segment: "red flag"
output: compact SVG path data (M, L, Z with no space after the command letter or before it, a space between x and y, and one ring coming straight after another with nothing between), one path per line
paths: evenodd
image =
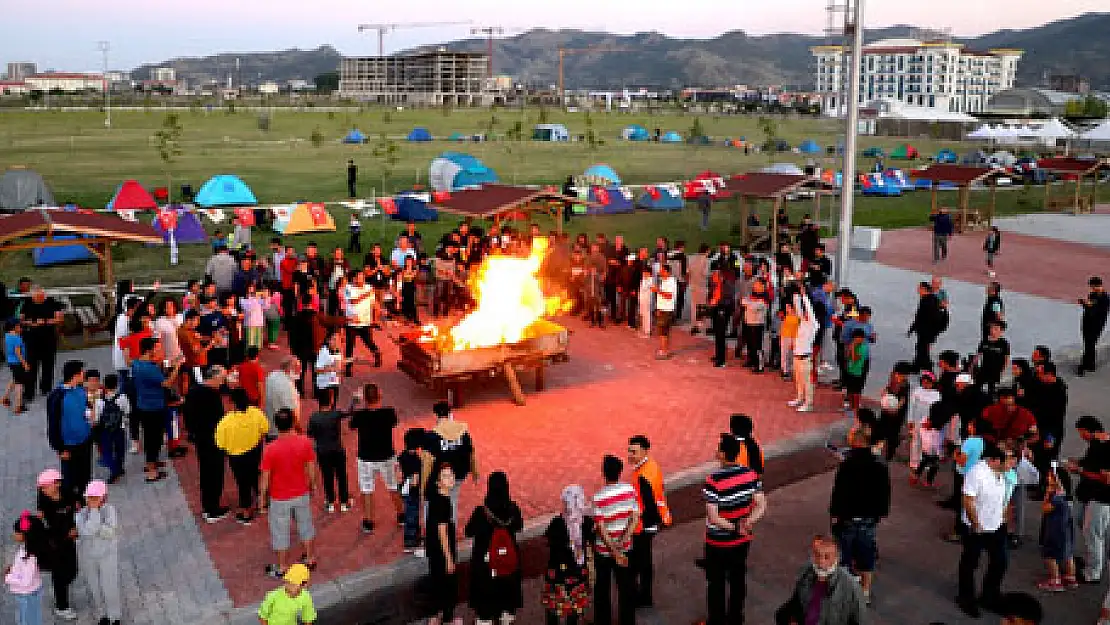
M648 186L647 189L649 196L653 199L659 199L661 195L659 189L654 186Z
M237 220L239 226L247 227L251 227L255 225L254 210L246 207L235 208L236 221Z
M323 204L317 203L309 203L309 212L314 226L320 227L326 225L328 221L328 214Z
M443 202L449 200L451 196L448 191L435 191L433 194L433 201L438 203L439 202Z
M608 204L610 199L608 191L604 188L600 187L595 187L595 198L598 203L603 204Z
M158 217L159 223L164 231L168 231L176 229L178 219L177 218L176 210L163 208L158 211Z
M396 205L393 197L383 197L378 199L378 201L383 211L387 214L392 214L396 213Z

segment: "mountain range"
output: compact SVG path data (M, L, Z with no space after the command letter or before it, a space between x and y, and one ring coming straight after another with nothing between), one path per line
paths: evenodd
M731 31L709 39L680 39L653 32L624 35L576 30L536 29L494 41L494 72L513 76L518 82L536 86L556 84L558 71L558 49L608 48L614 51L566 54L565 59L565 80L567 88L641 86L679 88L688 86L781 85L804 89L813 87L811 46L834 42L828 37L795 34L749 35L741 31ZM974 50L1004 47L1024 49L1025 55L1018 66L1018 86L1039 86L1049 74L1080 74L1089 80L1093 89L1110 90L1110 13L1090 13L1024 30L1003 30L975 37L954 39ZM342 55L329 45L312 50L225 54L201 58L181 58L136 68L134 78L146 78L152 67L175 67L179 77L191 81L218 78L226 82L228 74L238 71L239 81L306 79L310 81L318 74L337 70ZM472 38L416 48L405 53L443 48L455 51L485 51L487 40ZM923 30L906 24L866 31L865 41L918 35Z

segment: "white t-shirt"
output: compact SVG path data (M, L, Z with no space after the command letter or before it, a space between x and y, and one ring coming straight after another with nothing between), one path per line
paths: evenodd
M985 461L980 461L967 472L964 479L962 494L966 496L974 497L974 503L980 525L983 531L992 532L998 530L1003 523L1007 496L1007 490L1005 480L1002 476L994 472ZM965 511L961 514L963 522L970 526L970 522Z
M345 287L344 296L346 303L346 315L351 326L367 326L373 323L374 319L375 292L372 286L366 285L360 287L350 283ZM354 301L360 297L364 298L359 301Z
M338 354L332 354L326 345L321 348L316 361L316 366L317 370L335 366L340 362L341 358ZM337 371L332 371L318 373L316 377L316 387L322 389L332 387L339 386L339 379Z
M675 312L677 293L677 280L673 275L665 278L661 278L659 282L659 291L656 300L656 306L657 310L668 312ZM664 296L669 293L670 297Z
M927 389L923 387L916 387L911 393L908 405L907 414L907 422L914 424L919 424L928 417L932 405L940 400L940 391L936 389Z
M162 343L164 352L167 359L173 360L183 354L177 336L178 325L175 319L164 317L160 317L153 322L153 329Z
M123 350L120 345L120 339L124 338L130 334L129 329L129 319L126 314L121 313L116 317L113 339L112 353L113 361L113 365L116 370L123 370L128 368L128 364Z

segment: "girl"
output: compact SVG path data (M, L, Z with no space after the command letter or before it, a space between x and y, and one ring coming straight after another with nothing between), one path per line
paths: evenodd
M42 582L40 564L47 556L47 549L42 522L25 509L14 525L13 541L19 545L12 564L5 569L4 579L10 593L15 597L17 605L16 625L42 625Z
M1042 554L1049 577L1036 585L1038 589L1053 592L1057 592L1078 587L1074 558L1075 534L1075 527L1070 505L1070 478L1067 473L1058 473L1054 468L1047 475L1046 493L1042 505L1043 519L1042 542Z
M911 473L911 484L916 483L916 474L922 458L922 442L920 438L920 427L927 421L932 406L940 400L941 394L936 388L936 378L932 372L926 371L920 375L920 386L914 388L910 395L907 416L907 428L910 439L910 448L909 465Z
M780 318L779 338L780 342L780 368L783 379L787 381L791 378L795 340L797 336L800 320L796 309L792 301L786 301L778 314Z
M989 277L995 277L994 266L994 257L999 253L1001 245L1001 234L998 226L991 226L984 241L984 251L986 255L986 259L987 273Z
M428 620L429 625L462 625L462 619L454 617L458 596L456 527L453 518L451 502L448 495L455 486L455 473L449 464L439 463L429 477L427 504L426 534L425 541L431 580L431 595L434 599L435 615Z
M927 417L917 427L917 439L920 450L920 459L916 469L909 479L911 486L920 483L927 488L934 488L936 477L940 467L941 446L943 437L941 431L933 427Z
M399 295L402 316L413 325L419 325L419 321L416 297L417 293L416 282L418 274L416 259L411 256L406 256L405 263L399 278Z
M266 338L267 348L274 350L278 349L277 341L278 341L283 315L282 304L282 295L279 288L272 289L264 288L261 293L267 299L267 303L264 307L264 316L266 328Z
M79 507L79 503L75 495L67 489L63 491L61 487L62 475L57 469L47 469L39 474L36 482L38 487L37 502L40 517L45 524L47 540L51 551L52 581L55 600L54 615L60 619L72 621L78 618L77 613L69 607L69 587L77 576L78 562L76 545L77 531L75 523L75 515Z
M562 617L567 625L577 625L581 620L589 604L592 561L592 550L588 548L593 541L593 521L583 488L578 485L570 485L562 490L563 511L552 520L545 533L549 548L549 562L545 573L541 601L545 609L547 625L557 625Z
M245 351L243 317L238 311L236 295L229 294L224 297L223 306L221 311L225 319L227 336L228 366L234 366L243 361Z
M119 625L122 618L122 605L120 589L120 574L118 552L120 525L118 514L114 506L106 503L107 487L104 481L94 480L89 483L85 491L86 506L76 514L76 524L79 537L78 546L84 574L93 597L93 605L101 616L100 623L108 622L112 625Z
M253 512L257 497L262 449L262 443L270 428L269 422L260 409L251 405L246 393L242 388L234 388L231 393L231 399L235 409L227 413L218 423L215 434L215 445L227 454L230 467L237 485L239 510L236 515L236 521L243 525L250 525L253 519Z
M652 309L652 303L653 293L652 289L655 285L655 280L649 267L645 267L640 278L638 293L638 316L641 335L645 338L650 337L653 320Z
M523 604L522 583L517 535L523 528L522 514L517 504L511 499L507 477L504 472L496 471L489 475L487 491L483 504L475 509L464 530L465 535L474 539L472 552L478 556L472 559L470 570L470 605L476 614L478 625L492 625L493 621L511 622Z
M246 295L240 301L240 306L243 315L242 320L246 347L255 347L261 349L263 344L263 337L265 325L265 310L268 304L266 297L257 292L255 285L251 283L247 287Z
M13 319L7 322L7 331L5 335L4 348L7 363L11 372L11 379L0 402L5 406L11 406L10 394L14 391L16 406L13 410L13 414L20 414L25 412L23 388L24 381L30 368L27 359L26 346L21 334L21 326L18 319Z

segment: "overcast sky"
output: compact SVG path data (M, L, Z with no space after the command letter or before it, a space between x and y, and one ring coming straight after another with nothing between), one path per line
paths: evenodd
M511 0L411 0L399 4L356 0L50 0L37 2L11 0L2 11L4 25L0 39L0 62L31 60L44 69L80 71L101 69L101 57L95 45L99 39L111 42L111 67L125 69L178 56L201 56L228 51L264 51L331 44L345 54L376 54L376 34L357 34L358 22L472 21L474 26L495 25L521 31L532 27L593 29L624 33L653 30L677 37L703 38L738 29L753 34L784 32L820 33L825 25L825 0L561 0L552 3ZM1110 7L1109 0L919 0L915 2L866 1L865 25L872 27L905 23L934 28L950 28L955 35L974 35L1005 28L1025 28ZM409 29L387 36L386 51L432 43L468 36L468 25Z

